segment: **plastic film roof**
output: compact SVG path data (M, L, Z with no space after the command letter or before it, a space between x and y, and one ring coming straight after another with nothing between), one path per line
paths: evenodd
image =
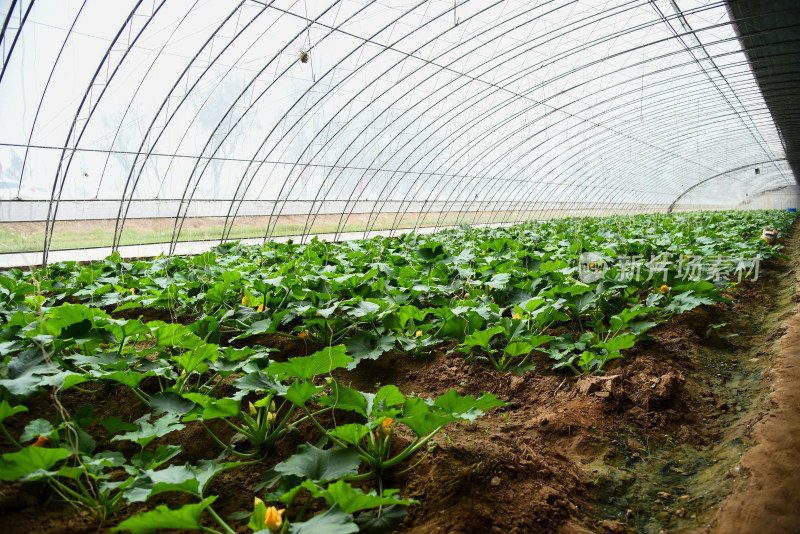
M0 212L5 223L32 221L42 225L38 251L69 247L57 231L69 221L95 219L100 245L114 248L135 242L143 220L153 222L172 253L179 242L192 239L274 238L280 235L323 233L339 239L349 233L481 223L495 224L565 215L741 207L764 192L796 187L781 138L740 43L725 2L676 0L629 1L525 0L385 1L353 0L257 1L191 0L2 0L3 25L0 85ZM197 234L199 220L212 230Z

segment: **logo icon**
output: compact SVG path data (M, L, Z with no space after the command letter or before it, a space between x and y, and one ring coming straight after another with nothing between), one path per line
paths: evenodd
M600 254L592 252L583 252L579 258L579 269L578 276L579 280L585 283L589 283L594 282L604 277L605 273L608 269L608 264Z

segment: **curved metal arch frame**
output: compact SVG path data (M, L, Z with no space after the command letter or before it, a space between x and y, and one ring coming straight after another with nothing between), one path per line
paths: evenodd
M380 153L377 157L376 155L376 160L380 155ZM372 166L370 165L366 166L369 168ZM373 213L374 215L374 211L373 209ZM462 75L464 74L462 73L461 73ZM337 232L338 234L338 229ZM374 159L373 161L375 161Z
M652 177L652 190L627 187L617 178L609 178L600 183L591 177L598 175L598 170L617 171L622 168L620 160L604 164L603 150L629 150L632 142L645 143L640 137L646 134L647 127L629 128L618 123L608 127L598 121L605 115L619 121L630 115L633 105L649 102L648 110L659 115L667 106L667 100L660 98L667 94L667 89L651 93L661 82L644 85L645 77L658 71L643 73L641 77L628 80L588 93L580 93L577 88L589 82L572 85L545 97L545 86L584 69L589 69L605 60L601 58L583 63L523 92L514 92L513 83L532 69L525 69L518 77L510 76L505 87L492 83L485 98L496 97L496 92L511 90L512 95L498 103L493 102L476 118L469 116L470 104L455 108L414 133L409 127L420 123L405 120L413 115L412 107L382 123L378 121L391 107L386 108L356 133L357 117L371 109L369 103L349 108L355 97L348 100L315 134L293 161L282 162L290 167L274 203L267 224L264 241L273 235L278 218L282 216L290 199L305 170L312 166L327 169L323 183L314 196L307 214L302 233L303 238L310 234L325 202L334 188L341 184L340 180L345 170L360 167L354 164L366 159L372 140L351 156L345 149L333 165L324 163L326 155L337 147L334 142L351 137L348 148L362 141L362 137L375 128L381 132L374 140L382 139L384 133L393 134L392 140L401 140L407 136L400 150L391 153L390 143L376 151L371 163L360 171L362 180L366 179L369 185L381 174L390 174L370 212L364 236L374 227L387 202L399 202L390 233L394 232L406 217L412 205L421 202L423 206L416 216L415 231L420 227L437 204L441 210L433 227L438 228L445 213L451 208L457 208L455 223L470 221L475 225L480 211L498 214L494 220L508 221L513 218L524 221L526 210L531 213L537 203L550 204L550 211L557 209L556 204L576 207L582 200L573 194L576 188L598 193L589 195L603 205L619 191L634 193L624 198L620 194L617 205L633 204L639 201L652 204L665 195L664 187L675 185L665 173L659 174L659 168L665 160L665 147L657 145L646 148L642 157L648 158L642 167L642 183ZM703 141L708 144L724 140L731 143L733 149L761 150L765 156L762 161L702 178L692 185L681 192L668 208L671 212L682 198L705 183L732 174L737 170L755 165L773 164L779 176L788 183L785 171L778 163L787 159L773 153L761 129L773 125L768 110L758 97L758 88L746 78L747 72L728 75L720 71L714 60L717 56L708 53L705 46L714 46L714 42L704 44L698 40L698 46L688 45L681 36L693 36L704 29L693 30L678 9L676 15L665 15L652 0L634 0L623 5L632 9L652 4L659 13L661 20L673 33L673 37L648 41L621 51L616 55L628 54L660 42L673 41L683 46L683 52L671 50L670 54L688 53L698 65L699 72L687 74L687 81L677 89L681 94L677 103L691 101L694 94L709 88L716 91L722 100L702 101L703 120L673 128L668 136L661 135L658 142L670 147L689 132L702 128L712 134ZM143 3L139 0L113 40L90 82L77 110L61 152L48 207L42 263L46 264L62 194L73 158L80 149L81 140L105 93L138 40L163 5L164 0L157 6L155 1L146 22L136 31L131 19ZM249 106L237 106L237 102L248 93L246 87L228 109L209 137L205 147L195 157L195 164L179 202L169 252L174 253L188 211L207 168L232 132L253 108L253 99ZM163 102L143 137L142 143L131 167L120 202L113 243L114 249L119 246L125 221L146 162L155 151L159 140L175 115L175 110L165 122L155 141L151 142L145 154L142 150L158 129L157 122L162 115ZM283 160L288 145L275 144L264 158L258 158L270 136L269 133L247 163L247 167L240 178L225 219L221 240L229 238L239 211L251 187L260 176L260 169L276 149L284 149L278 159ZM326 112L323 104L339 86L354 78L353 72L330 86L290 125L288 119L292 110L303 102L304 95L274 124L271 133L281 128L288 134L297 135L303 125ZM447 98L440 95L450 90L463 78L467 78L461 87L468 87L472 83L487 83L479 77L498 71L498 65L490 59L470 68L475 71L486 69L478 78L469 78L468 73L452 70L452 76L445 83L435 85L418 104L433 109ZM410 158L417 158L422 148L437 141L435 124L458 123L464 116L470 119L463 125L447 133L457 150L447 153L443 147L437 147L420 167L408 164ZM552 64L560 64L564 59L605 41L630 34L660 22L651 20L634 28L612 33L603 33L588 43L563 50L548 60ZM463 42L457 40L415 69L415 73L434 66L431 78L450 69L436 61L456 51L463 51L466 43L479 41L474 32ZM342 235L355 208L369 189L368 185L359 191L354 184L347 197L334 236ZM684 157L680 169L704 168L709 172L716 172L728 158L719 152L707 161L695 162ZM606 107L612 97L592 101L591 96L611 95L614 89L619 89L642 80L642 97L636 101L634 89L617 94L620 105ZM115 65L108 56L127 27L129 36L126 49ZM532 105L496 121L492 116L505 107L518 105L521 99L530 100ZM567 137L572 131L579 134L557 150L547 131L559 128L557 135ZM53 73L70 36L68 32L51 71L39 104L39 110L48 91ZM518 46L502 49L502 57L524 57L527 42ZM533 111L542 106L543 114L535 114L532 122L506 130L518 123L519 116ZM13 0L0 37L7 39L7 29L12 11L18 7L21 15L23 3ZM462 199L476 194L481 197L485 210L471 210L469 202ZM533 140L539 141L535 146L547 151L529 160L530 151L520 150ZM721 129L712 133L714 125L731 125L730 118L737 120L743 127L730 132ZM537 171L546 172L555 165L558 173L547 180L536 180ZM31 0L14 37L16 43L33 5ZM335 120L339 114L346 110L353 114L334 131ZM567 95L575 91L575 98L548 107L547 102ZM321 150L304 161L317 139L324 141ZM399 200L392 200L393 192L401 185L408 188ZM701 63L709 61L720 80L712 78ZM413 52L399 59L396 66L409 59L414 59L413 54L427 46L427 42ZM476 137L470 131L484 122L489 127ZM434 198L436 189L451 189L447 198ZM615 70L603 72L603 77L636 66L627 64ZM589 16L570 24L594 24L597 20ZM211 68L211 61L194 83L192 91ZM680 35L669 21L678 22L687 30ZM182 74L164 100L164 104L172 97L176 87L183 78ZM231 37L226 49L245 33L243 29ZM709 84L695 83L690 79L705 75ZM566 25L558 30L558 39L569 34L569 30ZM1 81L14 46L4 58ZM352 53L374 43L368 37ZM308 21L309 25L318 22L324 12L313 19L295 15ZM525 184L521 194L510 194L518 184ZM391 48L380 45L387 48L372 56L371 62ZM413 87L404 92L395 102L414 92ZM465 1L441 12L446 14L467 2ZM152 59L157 60L169 40L168 39ZM427 191L426 198L417 198L417 190ZM540 90L543 95L541 99L528 98ZM72 23L72 29L83 11L83 5ZM297 40L296 36L285 43L284 50ZM32 137L39 114L38 108L31 131ZM31 136L25 148L25 162L30 148ZM724 2L702 7L710 9L722 6ZM247 0L243 0L230 14L242 8ZM187 65L187 71L199 56L199 52ZM288 68L274 79L273 83L288 73ZM496 147L485 146L488 139L495 141ZM404 12L399 18L411 13L419 4ZM726 22L709 26L713 28L733 24ZM369 91L373 84L366 84L361 92ZM182 97L181 104L189 97L190 89ZM734 81L733 76L742 76L741 84ZM592 105L573 108L583 101ZM394 43L413 34L417 27ZM440 14L427 20L431 22L444 15ZM478 47L501 37L497 35ZM716 43L736 39L735 35ZM350 56L346 56L335 65L342 64ZM257 74L251 79L253 84L259 79ZM137 91L129 102L129 108L136 97ZM104 81L100 74L104 68L106 76ZM504 19L494 24L505 23L512 19ZM340 26L329 29L329 36ZM472 154L476 146L480 149L477 155ZM269 7L265 4L255 2L265 7L260 14ZM553 122L553 115L563 114ZM444 29L441 35L445 35L451 29ZM349 178L355 185L361 181ZM732 64L725 64L724 69L730 69ZM645 86L649 91L645 98L644 93ZM341 2L336 0L329 9ZM481 100L470 100L473 105ZM543 185L553 186L549 191ZM21 185L24 169L19 178ZM297 35L304 34L309 26ZM535 133L529 131L532 127L536 128ZM402 79L412 79L410 74ZM265 91L257 98L264 98ZM393 71L391 66L385 73ZM112 151L108 151L107 162ZM206 43L214 38L215 32ZM724 89L717 83L724 83ZM759 106L756 110L751 103Z
M268 139L288 115L290 111L302 101L302 97L295 101L292 105L276 123L272 130L267 134L259 147L256 151L256 155L252 158L248 167L242 175L242 181L246 178L247 174L252 166L256 163L258 153L260 153L265 146ZM275 207L280 200L287 182L288 176L284 181L277 196L268 220L264 241L266 241L270 235L270 223L273 218L277 219L275 212ZM272 153L275 148L274 146L260 161L252 175L251 180L258 174L259 170L263 164ZM299 124L305 114L305 113L297 118L294 123L289 129L290 131L295 125ZM330 68L328 72L332 72L344 60L339 60L334 66ZM355 53L360 47L348 53L344 59ZM374 33L375 36L383 32L388 26ZM245 194L250 185L245 187ZM424 1L416 5L423 5ZM315 85L320 82L318 81L313 83ZM320 79L320 81L324 78L324 74ZM291 164L296 166L297 162ZM363 67L362 64L359 68ZM261 98L262 94L258 97ZM306 91L307 93L310 89Z
M286 184L284 181L284 185L282 187L281 192L278 196L279 200L282 194L283 188L284 188ZM265 239L269 238L271 234L270 235L269 227L266 235ZM274 211L270 215L271 218L275 216ZM299 123L298 119L295 124ZM426 63L430 63L430 61L426 61ZM278 215L279 217L280 215L280 211ZM284 204L282 205L285 205L285 201Z
M305 233L305 232L304 231L304 233Z
M262 158L249 180L242 190L242 195L237 204L235 197L231 202L228 212L228 216L235 219L238 214L239 209L244 198L251 185L253 180L258 173L264 160L271 155L273 150L278 147L276 145ZM270 234L270 222L275 215L274 210L278 203L281 202L281 198L289 176L292 170L298 165L298 161L291 163L292 167L287 176L287 180L282 183L281 188L277 196L268 220L265 239L266 240ZM325 95L317 101L320 102L329 94L330 94L333 88L343 84L356 72L377 58L383 51L373 57L365 64L360 65L358 69L343 79L338 81L335 86L329 88ZM308 92L325 78L327 74L332 72L348 58L355 53L361 47L358 47L347 54L342 60L338 62L323 75L321 76L319 81L315 81L313 85L309 88ZM289 132L296 126L301 123L310 110L306 110L303 114L302 113L288 129ZM252 160L251 164L255 163L257 155L264 148L266 141L272 133L272 130L265 138ZM250 167L244 172L237 188L237 193L246 179L247 173ZM312 144L316 136L314 136L300 156L301 159L305 153ZM333 119L332 117L327 124L320 129L320 133L326 129ZM288 196L291 192L291 188L286 194L286 198L282 201L284 206L288 200ZM383 32L388 26L382 28L372 36L375 36ZM298 99L292 106L289 111L299 104L302 99ZM276 128L284 118L288 116L288 111L276 124ZM310 161L303 166L304 170L310 166ZM227 235L223 233L222 240L227 239ZM329 35L335 31L335 28L331 28ZM390 47L385 47L384 51L392 49ZM355 97L351 97L348 102L352 102ZM417 7L423 5L420 2ZM283 149L285 154L286 148ZM372 38L368 38L367 42ZM234 203L237 206L234 208ZM231 211L234 214L231 216Z
M284 115L281 120L277 121L273 128L265 137L261 147L256 151L258 153L269 138L276 129L281 122L289 113L293 107L299 103L303 98L299 98L293 105ZM256 101L257 101L265 95L267 90L270 88L275 81L281 77L279 76L257 97L251 101L251 104L247 108L246 112L250 110L254 105ZM248 167L243 174L243 178L241 179L239 185L237 185L237 190L234 194L234 201L236 195L241 187L241 180L243 180L246 175L248 171L250 166L254 164L256 160L256 155L248 161ZM303 34L306 30L304 30L296 35L292 40L287 43L281 51L285 50L297 37ZM225 228L228 226L228 219L230 215L230 208L227 216L226 214L226 221L225 226L223 229L223 236L225 232ZM237 121L233 126L233 127L229 129L229 134L232 129L240 121L244 114ZM285 69L281 76L283 75L291 69L291 65ZM174 244L178 241L174 240L173 241L170 246L174 248ZM216 128L215 131L210 137L210 140L216 134ZM242 98L240 97L244 94L244 90L237 98ZM326 12L332 8L334 4L330 6ZM218 128L221 124L224 121L220 121ZM343 21L342 24L343 24L348 21ZM275 55L275 57L279 57L277 56L281 53ZM267 160L263 159L262 163ZM372 0L374 4L375 0ZM321 17L322 15L318 16Z
M435 102L435 103L431 105L428 109L430 109L435 106L438 105L439 102ZM542 102L534 100L534 105L538 105L542 104ZM423 170L423 174L428 174L428 173ZM487 111L489 112L484 112L484 114L487 113L491 112L491 110ZM383 194L379 195L382 196L383 196ZM513 100L509 100L512 101L513 103ZM533 89L536 90L536 88ZM401 165L402 167L402 162Z
M11 44L8 48L7 54L5 44L7 40L11 19L18 0L13 0L4 20L2 31L0 34L0 45L3 49L2 62L2 68L0 68L0 82L2 82L9 61L18 41L20 35L36 0L31 0L25 10L24 14L22 14L23 2L20 0L19 9L19 26L15 28L15 32Z
M756 162L730 169L721 173L708 177L686 189L672 202L668 208L667 213L672 213L675 207L680 201L683 198L692 191L706 183L732 173L748 169L760 165L771 163L775 164L780 161L788 161L787 158L778 158L776 159L772 159L760 162Z
M202 70L190 87L185 91L178 104L164 121L164 125L156 138L151 143L132 185L131 181L139 158L138 154L132 165L124 186L119 208L112 247L115 251L119 247L122 231L133 197L134 192L138 184L146 162L151 156L168 125L201 81L220 57L225 53L236 39L231 39ZM161 103L144 135L137 153L141 153L161 115L162 111L167 109L168 102L206 47L210 45L228 21L232 19L233 15L243 7L246 0L242 0L220 23L188 63ZM126 204L124 199L130 185L130 196ZM265 10L261 10L251 21L255 20ZM242 27L241 32L246 31L250 23Z
M172 238L170 244L170 254L174 253L187 212L192 201L198 185L203 176L209 160L206 160L206 164L203 169L194 181L194 186L188 200L186 197L190 185L200 163L203 154L217 134L221 126L240 99L245 95L251 84L255 83L257 77L254 77L250 84L244 89L231 105L226 113L222 117L210 136L206 144L198 157L193 170L187 182L187 186L183 194L178 212L176 215ZM212 156L219 150L223 142L244 117L246 113L242 113L235 122L222 137L222 140L212 152ZM273 57L276 58L298 37L303 35L307 29L303 29L279 52ZM321 18L331 10L339 2L337 0L316 18ZM247 106L247 110L252 108L254 102L259 99L255 99ZM184 206L184 199L186 202L183 214L182 216L179 209ZM290 65L283 73L287 72L291 67ZM265 90L262 95L267 91Z
M59 61L75 26L86 5L86 0L84 0L66 35L51 69L35 113L30 133L28 137L28 146L25 147L25 152L20 173L17 196L19 199L25 168L27 163L33 137L38 119L49 87Z
M113 48L124 32L131 24L137 11L144 0L138 1L109 46L87 88L72 122L62 152L54 181L45 229L45 240L42 257L42 264L46 265L59 203L68 171L79 143L98 104L132 47L142 34L166 0L161 0L160 4L152 10L146 21L136 34L132 41L129 41L125 51L111 73L107 77L101 91L90 108L84 120L84 124L79 133L73 137L78 122L85 104L95 86L95 82L109 58ZM69 149L70 154L66 165L64 165L65 154ZM73 140L73 147L68 149L71 140Z
M694 98L694 93L685 93L682 95L686 98L690 99ZM626 102L617 107L622 108L627 106L631 104L636 104L636 102L629 102L631 103ZM616 108L611 108L603 112L606 113L610 113L616 111ZM658 96L658 94L649 93L648 98L655 96ZM652 109L653 104L649 104L647 109ZM525 200L520 200L519 203L525 202ZM586 160L585 156L583 159ZM658 111L656 108L656 112ZM671 103L674 104L674 102ZM611 147L614 148L616 147ZM510 208L513 209L515 208Z

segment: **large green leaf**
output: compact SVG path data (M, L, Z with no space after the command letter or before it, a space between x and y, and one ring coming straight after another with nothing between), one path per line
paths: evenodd
M63 448L30 447L26 447L18 451L3 454L0 460L0 480L9 482L14 481L40 470L49 470L56 464L70 455L70 452Z
M55 372L55 367L47 363L46 358L53 355L49 348L33 346L21 352L12 358L7 368L8 372L8 378L0 380L0 386L6 387L13 395L29 396L33 395L42 382L42 376Z
M488 282L487 280L487 285L495 289L505 289L509 283L511 277L511 273L500 273L494 275Z
M64 304L51 309L44 324L47 331L52 334L63 337L77 337L67 332L62 332L72 326L78 325L72 333L79 334L87 332L97 325L98 322L103 325L107 324L111 318L109 315L102 310L88 307L82 304Z
M310 381L298 380L291 384L284 396L286 399L298 406L302 406L314 396L320 394L325 388L321 386L315 386Z
M195 348L173 358L178 364L178 366L188 374L196 371L202 374L209 368L206 362L214 363L219 356L218 346L214 344L202 344Z
M125 490L125 498L127 502L143 502L156 494L168 491L178 491L201 497L210 479L216 474L230 467L232 463L224 464L206 460L200 460L197 466L187 465L173 465L160 470L150 470L142 471L131 486Z
M155 394L150 397L150 406L154 415L159 415L166 412L183 415L191 411L195 406L194 402L172 391L166 391Z
M26 426L19 438L20 443L32 440L40 436L49 437L54 430L52 424L47 420L39 418L29 422Z
M4 401L0 401L0 422L18 413L28 411L27 407L23 405L11 406L7 401L3 400Z
M224 398L215 399L204 406L202 413L202 419L207 420L218 418L224 418L237 416L240 412L240 401L233 399L222 397Z
M463 349L469 350L472 346L478 346L488 351L490 340L499 333L505 332L503 326L495 326L486 330L482 330L476 331L466 337L464 341L464 345Z
M148 413L144 416L135 422L138 426L138 430L128 432L113 437L112 441L124 440L133 441L137 443L143 448L151 441L157 437L161 437L171 432L182 429L186 426L179 422L180 415L173 413L167 413L153 423L149 421L151 414Z
M212 496L196 504L188 504L176 509L171 509L166 505L159 505L155 509L131 517L110 530L114 531L126 530L136 534L148 533L158 529L184 529L199 530L203 527L200 520L204 510L216 500L217 496Z
M121 320L110 319L108 328L120 342L125 339L142 334L150 333L150 329L138 319Z
M259 371L250 373L235 381L233 384L239 390L242 395L247 392L254 391L267 393L273 391L282 396L286 393L288 386L278 381L270 374Z
M355 519L356 524L359 525L359 534L386 534L395 531L408 514L402 506L398 505L391 505L378 511L368 510L358 515Z
M484 394L477 398L470 395L460 396L456 390L451 391L436 398L433 404L444 412L460 419L466 419L472 421L479 416L485 411L500 406L505 406L508 404L501 400L494 394Z
M375 303L366 301L358 301L355 306L348 306L347 315L358 318L362 318L369 315L373 315L377 313L380 309L379 305Z
M362 438L370 432L370 428L363 424L351 423L350 424L340 425L329 431L331 435L352 444L358 444Z
M608 341L599 343L593 346L607 350L610 353L633 347L635 343L636 334L624 334L609 339Z
M151 371L141 372L121 371L107 372L100 370L88 372L88 376L99 379L111 380L125 385L131 388L135 388L148 376L154 376L155 372Z
M303 478L307 478L316 482L328 480L334 480L345 475L356 474L361 461L356 451L351 449L335 448L325 450L306 443L298 446L296 453L286 460L276 465L274 471L283 475L293 475Z
M384 416L388 416L393 417L399 407L401 407L405 401L405 396L402 394L397 386L391 384L381 387L371 400L371 404L369 407L369 416L373 418Z
M697 295L692 291L687 291L687 292L676 295L669 304L664 307L664 311L670 313L683 313L691 310L701 305L709 305L715 303L714 299L705 296Z
M345 345L338 345L331 347L327 347L309 356L303 357L290 358L287 362L277 362L270 365L269 371L280 379L284 379L290 377L294 377L304 379L309 379L315 376L328 373L334 369L344 367L353 361L353 358L345 354L346 350Z
M319 401L321 405L333 407L339 409L354 411L365 417L368 415L368 409L371 399L375 395L366 394L351 388L344 387L335 382L331 382L331 393L323 397Z
M398 417L398 420L408 426L418 437L422 437L444 426L449 423L457 420L457 418L449 414L439 415L423 400L415 397L405 400L402 417Z
M270 318L254 321L243 333L231 339L231 341L238 339L245 338L254 335L258 335L275 331L276 326Z
M132 456L130 462L133 467L143 470L153 470L176 456L182 451L182 447L177 445L159 445L155 451L145 450Z
M396 504L405 505L411 505L418 501L408 500L405 501L388 496L380 496L374 493L366 494L361 490L342 480L338 480L330 484L323 490L315 485L312 486L306 485L314 498L324 498L327 504L331 506L337 505L345 512L351 514L358 511L371 508L375 508L379 506Z
M344 512L337 505L307 521L303 522L290 523L289 534L347 534L354 533L359 531L359 527L354 523L352 515Z
M147 323L147 327L151 330L156 342L156 346L163 347L175 347L187 349L194 349L206 343L187 327L181 324L167 323L160 321L152 321Z
M346 366L348 370L354 369L360 361L367 359L377 360L383 354L394 347L395 343L395 338L390 335L379 337L374 348L372 346L373 339L369 334L362 332L349 339L346 344L347 350L354 360Z

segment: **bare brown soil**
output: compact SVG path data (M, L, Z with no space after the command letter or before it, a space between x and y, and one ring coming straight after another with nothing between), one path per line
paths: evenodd
M360 390L373 391L381 384L396 384L404 393L430 397L455 389L462 393L493 392L510 403L473 422L450 425L437 438L437 446L415 469L387 480L385 486L400 489L402 497L418 499L399 531L409 533L521 533L730 532L800 532L798 441L800 426L800 315L796 313L798 225L785 250L793 259L769 261L758 281L743 283L729 291L734 302L699 308L655 328L649 340L638 343L600 377L575 377L551 372L545 360L536 372L521 376L499 373L479 363L466 363L461 353L447 353L452 344L418 358L392 351L376 361L363 361L355 371L334 373L336 378ZM3 532L107 532L109 527L144 508L142 504L126 506L104 525L54 499L45 485L0 484L0 513L3 517ZM252 507L253 490L265 470L292 453L299 442L319 439L313 429L301 427L301 435L283 442L267 462L222 473L212 481L209 493L220 496L214 507L223 517ZM99 416L116 415L129 422L144 413L144 407L124 388L104 388L93 394L69 390L61 401L69 413L90 402ZM185 448L177 463L216 457L221 451L198 426L191 425L152 443L177 443ZM246 341L276 347L280 359L311 353L320 347L278 336L260 336ZM17 435L29 419L53 414L53 399L39 396L27 412L6 420ZM189 503L182 495L166 493L146 505ZM113 443L121 452L130 453L123 441ZM397 445L410 439L400 428Z
M775 533L787 534L800 532L800 435L800 315L795 308L784 315L782 323L771 333L777 340L775 354L764 385L768 407L752 425L749 435L755 445L745 452L738 467L742 475L736 486L736 492L716 511L709 527L699 532L742 534L756 533L760 534ZM795 271L792 285L788 287L787 295L791 303L800 302L800 271ZM794 254L795 266L797 258Z

